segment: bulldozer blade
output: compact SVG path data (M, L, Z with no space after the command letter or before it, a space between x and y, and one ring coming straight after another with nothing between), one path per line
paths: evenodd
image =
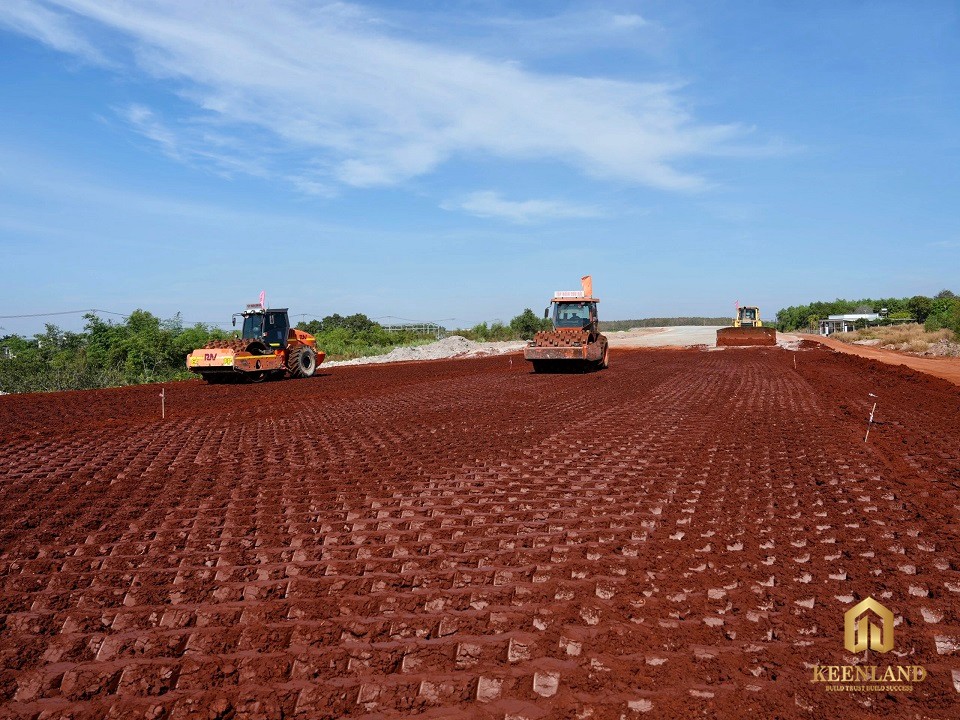
M732 346L776 346L776 330L772 327L727 327L717 330L717 339L716 343L717 347Z

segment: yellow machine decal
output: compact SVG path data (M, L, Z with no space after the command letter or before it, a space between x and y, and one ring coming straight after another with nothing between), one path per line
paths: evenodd
M220 353L196 351L189 358L189 363L190 367L233 366L235 357L231 354L224 355Z

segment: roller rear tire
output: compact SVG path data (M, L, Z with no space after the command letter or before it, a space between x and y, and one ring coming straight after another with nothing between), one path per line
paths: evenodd
M295 348L288 353L287 362L288 368L292 377L297 378L308 378L314 375L316 368L316 353L311 346L302 345Z

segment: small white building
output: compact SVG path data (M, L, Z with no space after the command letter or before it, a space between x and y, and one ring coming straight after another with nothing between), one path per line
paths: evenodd
M826 319L819 320L819 334L823 336L827 336L837 332L850 332L855 330L858 322L862 324L867 324L875 322L881 318L880 314L871 313L869 314L845 314L831 315Z

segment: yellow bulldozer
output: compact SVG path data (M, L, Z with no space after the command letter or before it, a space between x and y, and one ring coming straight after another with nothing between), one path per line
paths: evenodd
M774 327L764 326L761 317L759 308L755 306L741 306L737 303L737 315L733 320L733 326L722 328L717 331L717 346L771 346L776 345L776 331Z

